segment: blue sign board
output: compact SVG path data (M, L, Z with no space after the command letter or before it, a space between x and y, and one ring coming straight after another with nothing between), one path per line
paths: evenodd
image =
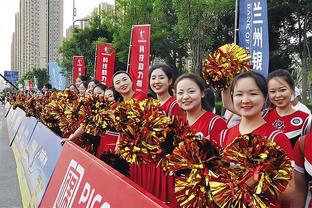
M267 0L240 0L239 23L239 45L249 51L249 52L252 57L253 70L260 73L266 77L268 73L269 61L269 44L268 29L267 6Z
M61 69L58 65L57 63L51 62L49 64L49 74L50 80L52 87L57 89L60 90L64 90L66 86L66 77L61 73Z
M19 77L18 72L19 71L4 71L4 77L11 82L15 84L18 80Z

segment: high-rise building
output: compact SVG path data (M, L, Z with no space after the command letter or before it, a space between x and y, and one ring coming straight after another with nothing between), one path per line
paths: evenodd
M98 14L100 14L103 10L107 12L112 11L110 12L114 12L114 5L108 4L104 2L103 2L99 4L99 6L93 9L93 13ZM83 18L81 18L74 20L75 28L83 29L87 27L89 23L90 17L91 14ZM72 36L73 30L73 26L71 26L66 29L66 34L65 38L68 39Z
M15 17L15 31L12 38L12 49L11 51L12 67L17 68L21 77L28 71L34 68L48 68L48 62L55 62L59 58L58 49L63 39L63 0L20 0L20 10Z

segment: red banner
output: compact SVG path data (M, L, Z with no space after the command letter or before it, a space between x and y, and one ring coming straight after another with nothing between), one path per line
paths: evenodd
M112 48L110 43L99 43L97 46L96 66L95 69L95 79L104 84L107 86L112 86L112 80L114 72L114 66L115 60L116 50Z
M129 73L133 81L133 89L142 91L146 93L148 93L148 85L149 77L148 79L149 71L149 66L150 44L150 37L151 25L134 25L132 28L132 41L131 45L130 58Z
M75 83L76 79L81 75L85 76L86 72L86 69L83 56L73 56L73 73L72 71L73 79L73 83Z
M99 208L120 207L147 207L151 208L156 207L167 207L167 206L154 197L123 175L93 156L87 153L83 150L72 143L66 143L64 147L44 196L41 202L40 207L44 208L48 207L61 208L67 208L71 207L80 208L84 207L91 208L95 207Z

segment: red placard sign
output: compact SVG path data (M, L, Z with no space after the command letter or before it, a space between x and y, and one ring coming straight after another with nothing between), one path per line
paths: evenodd
M86 72L86 69L83 56L73 56L73 73L72 71L73 79L73 83L75 83L76 79L81 75L85 76Z
M156 207L167 207L166 205L131 181L125 176L121 174L104 163L75 145L69 142L64 145L63 150L57 164L45 194L41 202L40 207L44 208L48 207L61 208L67 208L71 207L80 208L89 208L94 207L99 208L122 207L147 207L151 208Z
M100 82L106 85L107 86L111 86L112 84L112 80L114 72L114 66L115 60L116 50L112 48L110 43L98 43L97 48L96 64L95 71L95 78Z
M149 68L150 43L150 37L151 25L134 25L132 28L132 39L130 55L130 59L129 72L131 77L133 81L133 88L136 90L142 91L148 94Z

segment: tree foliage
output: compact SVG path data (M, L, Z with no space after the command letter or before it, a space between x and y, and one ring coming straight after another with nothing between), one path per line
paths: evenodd
M24 80L32 80L34 83L34 79L36 78L38 82L38 89L40 89L44 86L42 85L49 83L49 77L47 69L43 68L33 68L33 69L27 72L19 81L19 83L24 83Z

